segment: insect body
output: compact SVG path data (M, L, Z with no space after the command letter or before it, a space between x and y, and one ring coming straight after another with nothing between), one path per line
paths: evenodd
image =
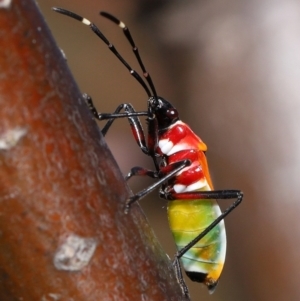
M173 263L176 275L184 294L188 294L188 290L183 279L180 266L180 260L187 274L191 279L205 284L211 293L216 286L224 265L226 250L226 237L223 219L242 201L243 193L238 190L214 190L210 176L205 154L207 148L203 141L184 123L180 120L178 112L174 106L162 97L157 96L153 82L141 59L137 48L126 25L110 14L101 12L101 15L109 19L120 26L132 47L149 87L138 73L134 71L102 33L92 22L72 12L59 8L54 8L55 11L66 15L80 21L91 28L130 72L143 87L148 95L148 107L146 111L138 112L129 104L125 103L118 106L114 113L98 113L94 106L91 98L84 93L84 97L96 119L103 120L108 120L102 130L104 136L116 118L128 118L135 140L143 152L153 159L155 170L149 170L142 167L133 167L126 177L126 181L133 176L147 176L158 179L155 183L127 199L125 213L129 210L131 204L141 199L156 188L160 187L160 197L169 201L168 208L169 223L178 250ZM222 213L216 201L224 199L237 199ZM138 116L146 116L148 127L148 135L147 140Z
M177 200L168 202L168 210L169 222L172 233L179 251L195 238L221 215L220 208L215 200L193 199L192 195L190 200L187 192L200 191L210 191L213 189L204 152L207 148L200 138L196 136L188 126L180 121L178 121L163 134L158 143L160 151L166 156L166 161L167 165L180 161L184 158L190 160L191 165L185 168L174 177L163 189ZM181 258L183 266L188 276L195 281L204 282L212 292L219 278L224 265L226 250L226 234L223 220L184 254Z

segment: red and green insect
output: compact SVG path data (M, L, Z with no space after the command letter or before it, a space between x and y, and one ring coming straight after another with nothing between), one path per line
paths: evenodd
M98 28L90 21L72 12L59 8L52 8L57 12L75 19L89 26L96 35L102 40L142 86L148 95L147 111L136 112L130 103L125 103L118 106L114 113L98 113L93 104L91 97L86 94L83 95L96 119L103 120L108 120L102 130L104 136L116 118L128 118L135 140L143 152L153 159L155 170L149 170L142 167L133 167L126 177L126 181L133 176L147 176L158 179L154 184L127 199L125 212L127 213L131 205L158 187L160 187L160 197L168 201L168 215L170 227L178 250L173 263L176 275L184 294L188 295L188 289L183 279L180 266L180 260L186 273L191 280L203 283L208 287L209 291L213 292L217 284L224 265L226 252L226 233L223 219L242 202L243 194L238 190L214 190L210 176L206 156L207 146L188 126L180 120L178 112L172 104L163 98L157 95L153 82L142 61L137 48L128 28L125 24L110 14L103 12L99 13L121 27L132 48L142 70L146 83L130 66ZM226 199L236 199L226 210L222 212L216 200L223 200ZM146 115L148 136L147 140L139 118Z

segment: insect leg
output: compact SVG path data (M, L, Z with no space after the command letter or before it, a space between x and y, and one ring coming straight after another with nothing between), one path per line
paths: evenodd
M126 181L130 179L133 176L147 176L153 178L158 178L158 172L156 171L151 170L141 167L137 166L132 168L125 178Z
M243 193L238 190L219 190L215 191L199 191L183 193L172 194L169 199L167 194L166 198L170 200L189 199L216 199L220 200L229 199L236 199L227 209L223 211L221 215L213 221L210 225L188 244L176 253L175 258L179 259L200 240L208 233L219 223L231 212L242 202L243 197Z
M129 198L126 202L125 209L125 213L128 213L130 206L137 201L141 200L144 197L162 184L166 181L170 179L174 176L181 170L191 164L191 160L183 160L169 165L169 168L170 172L165 176L160 179L155 183L146 188Z
M90 110L93 114L96 119L101 120L105 120L109 119L109 120L103 128L101 132L105 136L108 130L112 124L115 119L120 118L128 118L132 124L137 124L136 128L140 131L143 131L141 124L138 118L133 119L135 120L130 120L131 118L141 116L147 116L150 114L146 111L136 112L132 106L131 104L120 104L117 108L114 113L99 113L93 103L92 98L88 95L84 93L83 96ZM120 113L120 112L123 108L125 112L126 113Z
M129 123L134 137L138 145L143 152L148 155L152 155L149 150L146 144L145 136L143 128L138 116L147 116L150 114L146 111L139 112L135 111L131 104L125 103L118 106L114 113L99 113L96 109L90 96L86 94L82 94L89 108L93 114L96 119L101 120L105 120L109 119L101 131L104 136L105 136L115 119L120 118L128 118ZM121 110L124 110L124 113L120 113Z
M173 265L176 277L177 280L181 288L182 292L185 296L189 296L189 293L188 288L185 282L183 277L182 272L180 265L179 258L177 257L176 256L173 262Z

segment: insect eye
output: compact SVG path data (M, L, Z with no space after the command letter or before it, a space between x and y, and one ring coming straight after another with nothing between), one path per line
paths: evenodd
M169 119L173 119L178 117L178 113L177 110L173 109L169 110L167 110L166 115Z

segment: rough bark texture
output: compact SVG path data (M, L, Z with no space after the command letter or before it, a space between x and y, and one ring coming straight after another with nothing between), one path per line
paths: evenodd
M138 206L134 206L129 215L123 214L123 203L129 195L122 176L75 84L62 55L56 46L34 2L17 0L7 5L5 0L1 2L0 15L0 165L0 300L86 300L179 300L183 298L169 261L161 249Z

